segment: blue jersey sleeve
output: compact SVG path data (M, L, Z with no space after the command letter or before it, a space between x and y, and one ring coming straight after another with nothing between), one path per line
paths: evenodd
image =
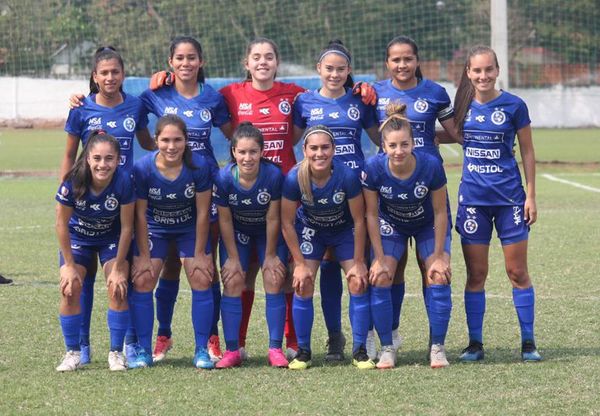
M298 127L305 129L307 125L306 120L303 116L303 111L304 103L303 94L309 94L309 92L305 92L297 97L293 105L293 124Z
M218 205L224 207L229 207L228 195L229 187L229 182L227 179L227 169L231 169L231 165L227 165L226 167L222 168L219 172L215 177L215 181L213 189L213 201Z
M454 110L449 96L446 91L444 87L439 86L436 94L436 98L439 102L437 115L437 119L441 122L454 117Z
M156 99L155 95L153 91L149 89L146 89L139 97L143 104L146 114L151 113L157 116L157 118L161 116L155 112L155 103Z
M219 127L225 124L230 121L230 115L226 104L224 98L220 93L216 92L217 97L215 106L213 110L212 118L213 126Z
M282 191L282 197L294 201L300 201L301 197L300 189L297 177L297 169L295 168L287 174L283 182Z
M361 174L361 182L363 187L369 190L373 191L377 191L378 189L376 182L377 177L376 173L376 169L375 167L378 156L377 154L366 161L364 170Z
M348 168L344 168L345 172L344 182L344 186L347 198L347 199L351 199L357 196L362 193L361 183L359 179L358 174L353 171L352 169Z
M144 163L142 162L146 159L142 159L134 165L134 171L135 195L137 199L141 199L148 200L148 192L147 173L144 168Z
M517 131L524 127L531 124L531 121L529 115L528 108L526 104L523 100L519 98L518 100L519 102L514 114L514 122L515 130Z
M59 187L57 192L55 196L55 200L61 204L70 207L74 207L74 205L72 185L70 181L67 181L62 183Z
M431 158L432 181L430 187L431 190L434 191L439 189L446 185L447 181L446 175L442 164L439 160Z
M69 111L69 114L65 126L64 130L69 134L79 137L81 139L83 135L84 130L82 116L80 108L74 108Z
M134 185L133 180L129 174L125 171L118 169L115 174L118 174L119 192L121 196L120 202L122 206L130 203L135 202L136 198Z
M275 170L274 177L272 181L271 200L280 200L282 195L282 188L284 179L284 175L283 174L279 168L277 168L273 170Z
M369 106L365 106L361 119L362 125L364 129L368 129L377 124L378 123L376 106L368 105Z
M209 163L207 159L202 156L197 154L193 154L193 162L196 168L193 171L193 175L195 187L195 192L198 193L206 191L212 189L213 181L215 174L213 170L213 165Z

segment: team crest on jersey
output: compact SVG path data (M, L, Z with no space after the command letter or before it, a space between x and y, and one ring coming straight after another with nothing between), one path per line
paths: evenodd
M123 122L123 126L127 132L133 132L135 129L136 125L135 120L131 117L127 117Z
M269 203L271 198L271 196L268 192L264 191L262 191L258 193L257 198L257 202L262 205L265 205Z
M464 223L463 227L464 231L468 234L473 234L477 231L478 227L478 222L474 219L468 218Z
M414 190L414 196L420 199L424 198L427 194L428 193L428 189L423 183L419 184L417 182L417 185Z
M348 116L351 120L356 121L360 118L360 111L357 107L351 106L352 107L348 108L347 113Z
M289 115L291 111L291 107L290 103L286 100L280 102L278 108L281 113L285 115Z
M345 192L339 191L341 192L336 192L333 196L333 202L339 205L340 204L344 202L345 198Z
M506 121L506 117L505 113L501 110L496 110L492 113L491 117L491 121L496 125L501 125Z
M186 188L184 192L185 197L188 198L193 198L194 196L195 191L195 187L194 183L190 183L192 184L186 184Z
M104 204L105 209L109 211L113 211L117 208L119 204L117 200L114 196L111 196L107 198Z
M211 120L212 116L210 111L206 109L202 109L200 113L200 117L202 121L207 122L208 122Z
M305 241L300 245L300 249L303 255L308 255L312 254L313 250L313 246L312 243Z
M416 111L420 113L425 113L428 109L428 102L425 100L420 98L416 101L415 101L413 106L415 110Z
M380 219L380 234L383 236L389 236L393 234L393 228L389 223L385 221Z
M238 232L236 233L238 241L242 244L246 246L249 242L250 238L248 235Z

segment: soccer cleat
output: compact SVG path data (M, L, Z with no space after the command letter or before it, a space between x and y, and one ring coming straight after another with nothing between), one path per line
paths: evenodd
M387 345L382 347L381 355L378 362L376 366L379 369L390 369L395 367L396 356L396 352L394 349L393 345Z
M226 350L224 354L222 359L215 364L215 368L222 369L236 367L240 366L242 363L242 361L239 350L234 351L230 351Z
M127 367L124 354L120 351L110 351L108 355L108 359L109 367L110 371L123 371L127 369Z
M484 351L483 344L480 342L471 340L468 346L464 349L459 357L460 360L464 362L474 362L479 361L484 359Z
M360 370L366 370L375 369L376 366L373 360L369 358L366 348L362 345L353 355L353 359L352 364Z
M158 336L156 340L154 351L152 357L154 362L159 362L163 360L166 356L167 352L172 348L173 342L171 337L163 336Z
M327 345L328 349L325 359L327 361L344 361L344 350L346 342L345 335L341 332L336 334L330 335L326 345Z
M288 368L294 370L305 370L311 366L311 351L300 348L299 349L296 357L289 363Z
M152 367L153 362L152 356L147 352L146 352L144 348L138 346L136 349L136 355L134 361L127 361L128 367L132 369Z
M81 367L80 360L81 362L81 355L80 351L75 351L71 350L67 351L60 365L56 367L56 371L63 372L74 371Z
M432 344L430 351L430 364L431 368L443 368L449 366L449 363L446 356L445 346L442 344Z
M393 346L396 351L397 352L400 348L403 342L403 340L402 336L398 333L398 329L394 329L396 330L392 330L392 340Z
M240 347L238 350L240 354L242 361L247 361L250 357L248 353L245 348L246 347Z
M0 275L0 284L6 285L10 285L14 282L13 281L12 279L5 278L4 276Z
M369 330L367 335L366 344L366 349L369 359L374 360L378 357L377 349L374 330Z
M542 360L542 357L537 350L534 340L527 340L522 343L522 349L521 353L523 362L537 362Z
M210 356L206 348L201 348L197 348L193 361L194 366L199 369L212 369L216 366L211 360Z
M220 340L218 335L211 335L208 342L208 351L212 361L216 363L217 362L223 358L223 355L220 348Z
M81 355L80 366L84 366L85 365L90 364L91 360L92 351L91 350L91 346L88 344L80 344L80 351Z
M286 349L286 353L285 355L287 360L292 360L296 357L298 352L298 348L296 346L295 350L293 347L289 347Z
M131 363L135 361L137 359L137 355L138 351L141 347L136 343L132 343L130 344L125 344L125 355L127 363Z
M270 366L280 368L287 368L289 364L288 360L286 359L281 348L269 348L268 357L268 361ZM296 351L293 352L296 353Z

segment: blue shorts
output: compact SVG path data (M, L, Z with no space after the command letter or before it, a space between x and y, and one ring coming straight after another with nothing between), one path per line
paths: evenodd
M149 232L149 246L151 258L165 260L168 253L169 244L174 241L177 247L178 256L181 258L194 258L195 250L196 231L192 230L184 233L176 233L157 236ZM206 255L211 253L210 235L206 242L205 251ZM139 256L139 250L136 243L133 251L135 256Z
M216 223L218 220L218 211L217 206L215 202L211 202L210 207L209 220L210 224Z
M402 231L400 226L397 225L380 218L380 233L384 255L392 257L399 261L405 252L410 238L414 237L417 247L417 251L421 259L425 260L433 254L435 250L435 233L433 225L425 226L418 230L409 233ZM446 235L444 246L444 251L450 255L451 251L451 226L447 226ZM374 256L373 250L370 257Z
M71 250L76 264L84 266L87 270L91 266L92 261L96 261L95 253L97 253L102 267L107 262L115 258L116 258L118 250L118 239L110 243L99 245L80 245L73 243L71 245ZM62 252L59 251L59 267L65 264L64 258Z
M529 228L524 219L524 205L508 206L471 206L459 205L457 211L456 230L461 236L461 244L480 244L489 245L491 240L493 226L495 226L498 237L503 245L513 244L528 239Z
M235 241L241 265L244 271L247 271L251 260L256 261L256 256L258 256L259 263L262 267L265 258L266 242L266 235L255 235L251 236L234 230ZM277 242L276 253L283 264L287 266L289 254L287 246L281 234L280 234ZM225 245L220 238L219 245L219 252L220 266L223 266L228 257Z
M344 230L331 232L318 231L313 228L305 226L298 222L296 224L296 231L300 246L300 249L305 259L314 260L322 260L327 249L331 247L335 254L335 258L340 262L354 258L354 235L353 228L348 228Z

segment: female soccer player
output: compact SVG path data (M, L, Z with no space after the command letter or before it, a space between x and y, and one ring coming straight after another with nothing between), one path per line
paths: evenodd
M529 228L538 219L535 197L535 157L528 109L522 99L505 91L496 89L495 85L499 70L496 54L490 47L477 46L469 51L455 99L455 122L462 136L464 153L463 170L459 191L456 229L460 235L467 272L467 279L464 297L469 337L469 344L460 357L464 361L478 361L484 358L482 329L485 310L485 284L488 272L489 243L494 225L502 245L507 274L513 287L513 299L520 325L522 342L522 360L527 361L538 361L542 359L536 348L534 333L534 310L535 296L527 265L527 244ZM526 182L526 192L523 188L519 168L513 154L515 135L518 140Z
M294 105L294 127L296 137L300 137L306 127L321 124L330 128L335 138L335 158L358 172L363 168L364 156L361 146L362 129L366 129L372 141L379 146L379 134L377 130L375 107L364 103L352 91L353 80L351 74L351 55L347 48L338 40L333 40L321 51L316 67L321 79L322 85L320 89L300 95ZM340 361L344 359L345 338L342 332L341 321L341 297L343 292L340 265L328 255L321 265L321 275L320 284L322 309L329 334L327 360Z
M314 317L313 297L316 274L325 252L329 248L334 252L345 272L350 293L352 327L353 331L353 364L360 369L370 369L376 366L367 356L365 345L370 315L365 249L366 236L364 202L358 177L354 171L340 161L334 161L335 144L334 133L324 125L314 125L305 132L303 142L304 160L288 174L284 182L281 215L283 235L294 260L293 285L295 290L293 311L299 348L297 356L289 365L290 369L307 369L311 363L311 334Z
M448 94L442 86L430 80L424 78L420 68L419 54L418 47L414 40L406 36L399 36L392 39L388 44L386 50L386 67L391 77L374 84L378 99L377 110L378 120L380 124L387 118L386 108L389 103L399 102L406 105L406 114L410 122L415 143L414 152L429 154L443 161L435 141L436 133L435 127L437 119L450 137L455 139L454 112ZM400 313L405 291L405 278L404 274L408 255L404 255L399 261L391 288L393 309L392 334L394 349L398 349L402 341L398 331L400 319ZM369 352L372 356L376 355L373 331L370 331L367 344ZM422 276L423 287L426 287L426 270L422 261L418 261ZM448 220L451 225L451 213L448 205Z
M80 328L83 317L80 299L84 277L98 255L105 273L109 299L109 306L107 318L110 335L109 369L113 372L127 369L122 351L126 328L130 322L127 299L127 284L129 272L129 264L127 257L133 234L134 200L133 185L129 171L118 168L121 158L121 145L115 138L101 130L97 130L87 135L83 150L72 168L67 172L56 195L57 205L56 230L60 248L60 279L61 299L59 309L61 325L67 352L56 371L73 371L81 366Z
M396 350L392 342L392 313L391 284L397 265L406 249L409 238L415 238L419 254L427 269L426 305L430 323L432 344L430 351L430 363L432 368L448 366L444 345L451 310L450 269L450 228L448 224L446 202L446 178L441 162L437 158L423 153L413 152L414 144L410 122L406 116L406 104L392 104L387 105L387 117L381 126L383 154L379 154L368 160L362 177L366 206L368 230L373 253L369 279L371 284L371 307L374 324L381 341L382 351L377 367L383 369L395 367Z
M261 132L249 122L242 122L234 132L231 145L234 161L221 169L215 180L214 197L218 207L221 238L219 247L220 253L221 272L224 288L221 304L221 313L226 344L226 351L222 359L216 364L216 368L227 368L240 365L242 361L238 341L242 310L241 296L244 285L245 276L249 266L252 251L255 250L262 268L263 281L266 294L266 318L269 331L269 349L268 360L270 365L276 367L288 367L288 362L282 350L282 342L285 318L285 297L283 292L288 256L288 252L280 232L280 204L283 175L277 166L261 156L264 149L264 138Z
M212 323L213 299L211 288L214 270L209 238L209 217L212 183L212 167L210 162L202 156L191 152L187 142L187 126L182 119L174 115L165 115L158 120L156 128L156 141L158 149L135 163L134 174L137 198L136 205L136 247L133 263L133 292L131 298L135 327L141 348L134 363L129 367L144 367L152 365L151 348L154 319L154 308L152 295L169 249L170 244L175 244L192 290L192 317L196 346L193 363L198 368L209 369L214 367L206 348Z
M92 132L101 129L114 136L120 144L120 166L131 173L133 169L133 142L136 135L142 148L149 150L154 149L154 143L146 127L148 122L144 106L140 99L122 92L122 86L125 76L123 59L112 47L102 47L97 49L92 61L92 70L90 78L90 94L82 102L80 106L70 111L65 127L67 134L67 143L61 166L61 177L65 176L68 171L73 167L80 143L84 146ZM97 261L92 259L87 270L88 274L83 279L83 285L81 293L82 327L80 332L81 360L82 365L88 364L91 359L89 335Z

